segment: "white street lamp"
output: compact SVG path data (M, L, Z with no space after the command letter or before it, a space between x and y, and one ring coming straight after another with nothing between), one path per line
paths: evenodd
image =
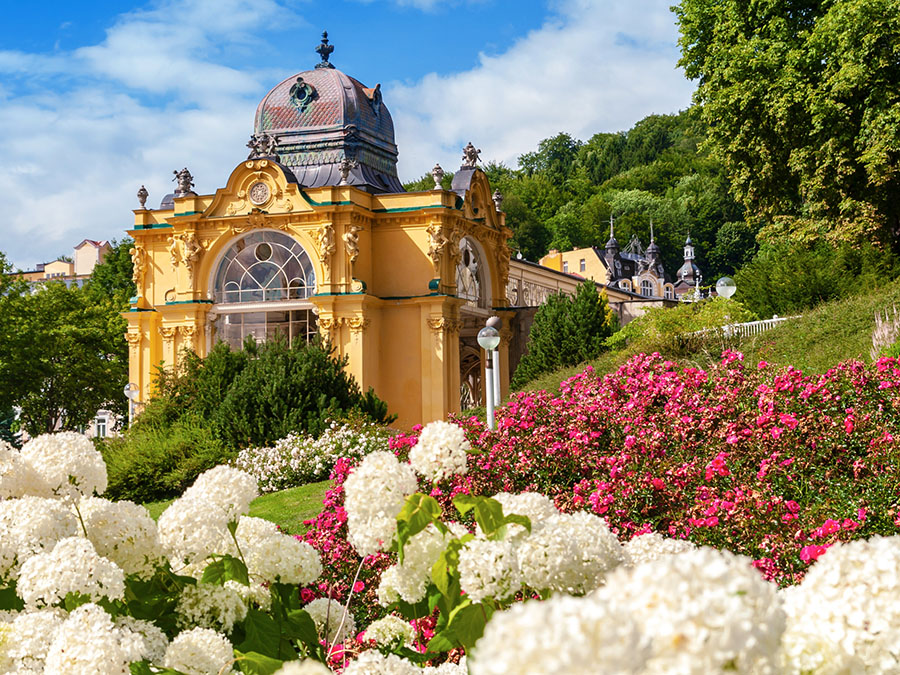
M477 340L480 347L485 350L486 356L486 365L485 372L487 419L489 429L494 430L495 426L494 410L495 402L493 367L492 359L494 351L500 343L500 336L498 331L489 325L480 330L477 336Z
M133 422L134 412L134 406L139 394L139 388L137 384L133 383L128 383L124 389L124 394L129 400L129 428Z
M733 279L729 277L721 277L716 283L716 291L718 295L728 299L732 297L736 291L736 285Z

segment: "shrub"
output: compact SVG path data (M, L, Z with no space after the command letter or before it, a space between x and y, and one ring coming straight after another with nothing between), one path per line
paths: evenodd
M108 438L100 447L108 468L109 477L108 496L113 499L126 499L140 503L172 498L182 493L200 473L233 458L234 454L214 434L209 424L193 416L185 416L168 425L152 425L147 423L129 430L124 436Z
M291 433L275 442L272 447L255 447L242 450L234 461L234 466L256 477L261 491L265 493L322 480L328 477L338 459L345 458L355 461L376 450L383 449L392 433L388 428L358 418L355 422L330 422L322 434L318 438L308 435Z

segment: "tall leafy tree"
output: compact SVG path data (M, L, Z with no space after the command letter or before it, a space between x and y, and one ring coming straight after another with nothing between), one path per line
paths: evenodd
M618 327L615 315L611 310L604 294L598 293L596 283L586 279L578 288L574 297L558 294L552 296L538 309L530 331L527 351L519 363L512 381L513 387L520 388L544 373L563 367L577 365L597 356L605 350L605 341Z
M0 357L3 382L0 386L0 409L10 404L20 407L20 421L25 430L32 435L54 431L76 429L89 423L98 409L105 407L120 409L127 372L127 359L122 357L123 332L110 319L108 308L98 303L81 288L68 288L62 282L48 282L32 293L18 295L2 305L0 323L6 326L7 342Z
M733 192L746 207L766 219L768 235L785 234L807 242L823 234L835 242L859 243L872 239L898 248L900 225L900 117L900 0L684 0L675 8L681 33L682 64L688 77L699 80L695 97L709 126L709 141L717 156L724 162Z

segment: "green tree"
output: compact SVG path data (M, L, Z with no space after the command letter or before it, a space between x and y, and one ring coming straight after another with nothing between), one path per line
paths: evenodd
M831 241L858 244L870 240L900 248L900 203L896 198L900 181L900 0L765 0L747 3L742 0L684 0L675 8L681 33L682 64L688 76L699 81L695 96L704 119L709 123L709 144L725 166L734 195L752 212L763 217L768 224L764 234L771 238L785 235L808 243L824 233Z
M605 340L618 329L616 317L609 307L605 294L598 293L596 283L586 279L578 288L574 297L558 294L552 296L538 309L530 331L527 351L519 363L512 381L512 387L520 388L544 373L566 366L577 365L597 356L605 349Z
M127 359L122 358L123 333L110 318L107 308L97 303L81 289L50 281L33 292L7 297L0 307L0 323L6 327L5 344L0 356L0 372L3 376L0 388L0 409L13 405L20 408L20 422L30 436L62 429L76 429L89 423L99 409L104 407L121 410L122 390L127 380Z
M121 312L127 310L130 298L136 294L136 288L133 281L133 268L130 250L134 243L132 239L126 237L121 242L113 241L110 249L105 256L102 262L96 265L86 286L86 290L90 296L102 300L112 300Z

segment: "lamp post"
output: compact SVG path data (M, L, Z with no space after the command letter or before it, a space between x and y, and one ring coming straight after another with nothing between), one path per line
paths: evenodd
M501 400L500 373L499 351L496 346L493 350L493 360L494 364L493 375L494 399L494 404L495 408L500 406ZM486 326L496 329L499 333L502 323L500 317L496 316L491 316L486 322Z
M728 299L732 297L736 291L736 285L733 279L727 276L719 279L716 283L716 291L718 295Z
M134 404L139 394L139 387L134 383L128 383L124 389L124 395L129 399L128 416L128 423L130 428L133 421L134 413Z
M480 347L485 350L486 357L485 380L486 389L485 394L488 426L490 430L495 430L495 424L494 411L495 401L493 367L493 354L500 342L500 335L496 328L490 326L486 326L480 330L477 336L477 340Z

